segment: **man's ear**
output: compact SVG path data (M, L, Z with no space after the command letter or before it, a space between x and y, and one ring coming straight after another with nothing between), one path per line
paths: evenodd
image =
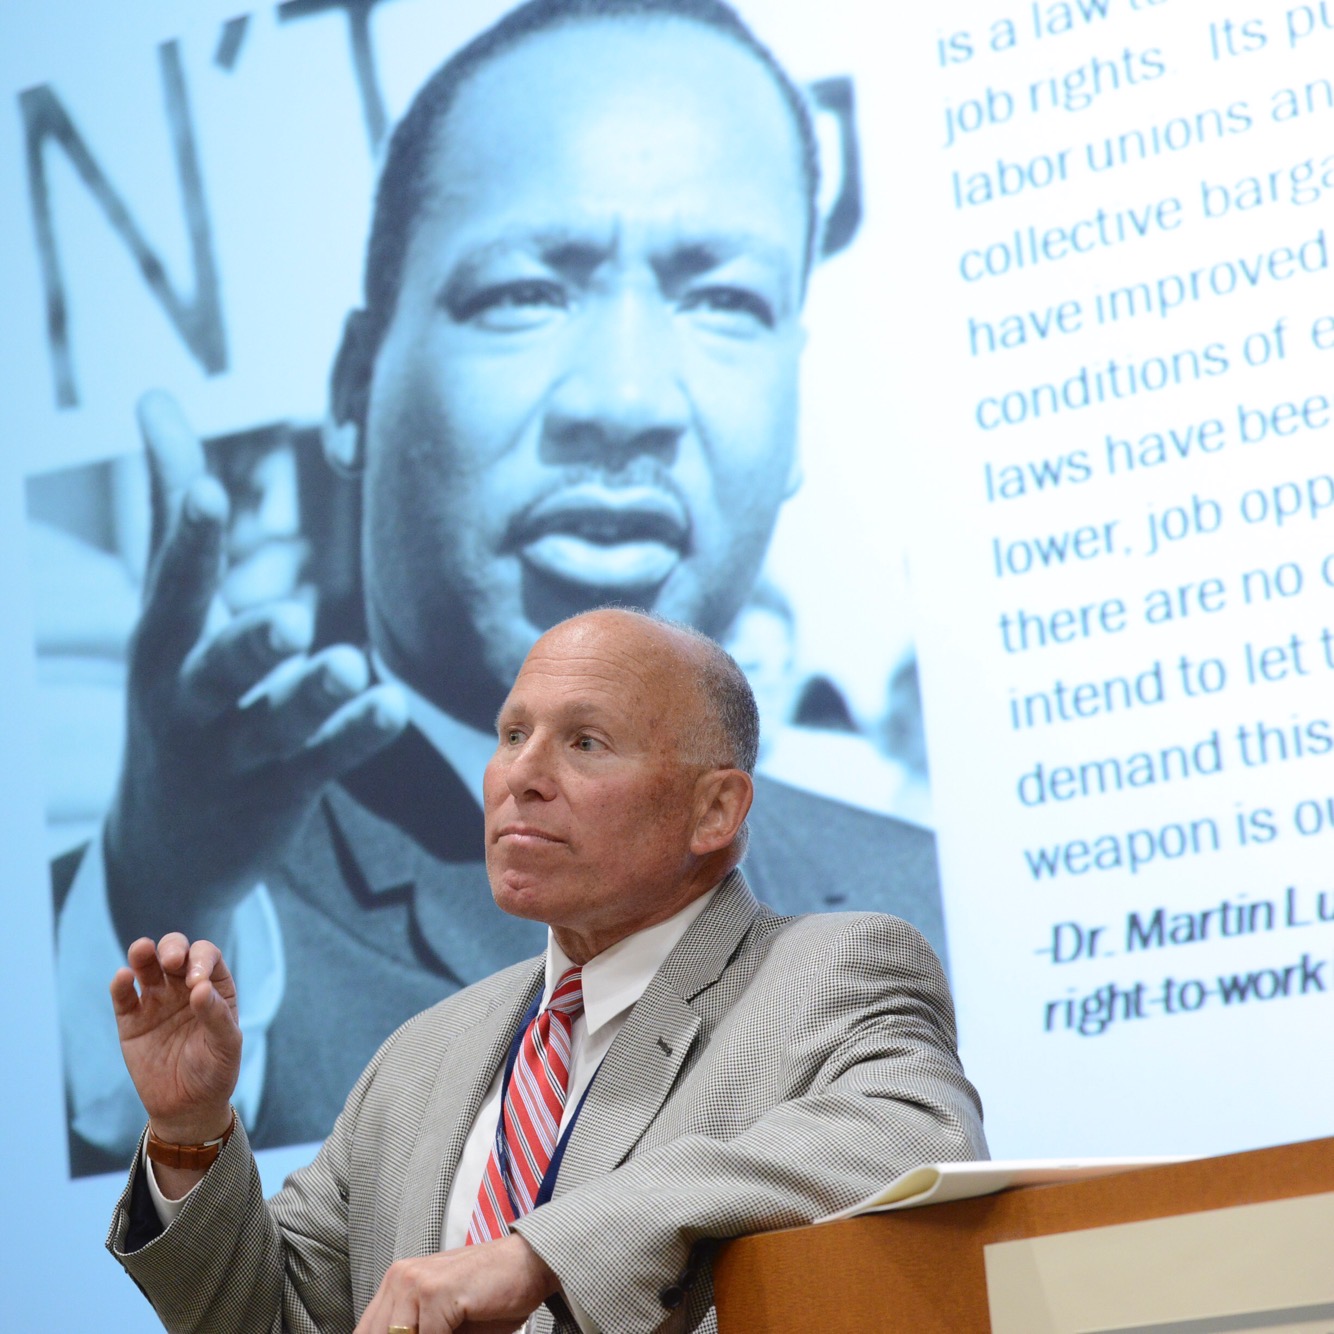
M366 417L375 352L368 313L360 308L350 312L345 321L342 338L331 375L330 409L323 426L323 445L327 461L339 473L348 476L358 475L364 464Z
M753 799L753 779L741 769L712 770L701 779L699 814L690 847L693 854L703 857L722 850L730 846L744 823Z

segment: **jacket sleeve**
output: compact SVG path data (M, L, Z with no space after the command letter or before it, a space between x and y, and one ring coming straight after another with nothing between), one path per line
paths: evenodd
M799 918L796 942L758 978L749 978L734 1013L724 1015L669 1099L659 1120L686 1133L648 1136L615 1170L575 1186L519 1222L517 1227L601 1328L621 1334L656 1329L683 1303L686 1329L712 1305L711 1275L699 1261L714 1240L805 1223L867 1196L900 1172L924 1162L987 1157L979 1101L958 1062L952 1004L940 964L917 932L896 918L871 914L842 917L835 933L815 919L804 948ZM754 1087L764 1090L741 1117L734 1108Z
M170 1227L138 1249L131 1249L133 1196L139 1157L114 1215L106 1245L149 1299L166 1329L175 1334L263 1334L325 1334L355 1325L349 1249L350 1168L360 1113L378 1070L410 1024L388 1039L356 1084L328 1139L310 1164L291 1175L273 1200L265 1202L259 1173L243 1127L239 1127Z

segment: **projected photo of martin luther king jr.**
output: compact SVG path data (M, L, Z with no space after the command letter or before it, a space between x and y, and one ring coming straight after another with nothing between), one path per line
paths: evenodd
M99 894L119 943L173 929L230 943L248 1030L239 1108L259 1146L323 1138L363 1065L392 1028L448 993L545 946L545 929L498 912L487 888L479 791L499 705L533 640L559 619L601 604L649 608L724 639L755 584L781 506L799 482L796 429L803 304L812 261L818 167L804 96L732 11L713 0L538 0L511 13L453 57L422 88L393 135L382 172L366 262L364 308L351 314L333 374L327 458L359 483L366 643L311 649L309 620L293 605L275 604L217 626L208 617L227 502L174 404L156 395L140 411L160 500L160 535L131 659L128 739L122 781L102 838L84 857L61 916L61 967L75 980L87 958L76 927ZM758 896L783 913L846 907L896 912L944 948L933 838L922 829L759 779L744 870ZM130 1151L143 1115L111 1090L117 1054L70 1030L89 1021L63 982L76 1164L88 1171Z

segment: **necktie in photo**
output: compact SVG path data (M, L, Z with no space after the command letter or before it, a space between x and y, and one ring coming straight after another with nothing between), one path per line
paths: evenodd
M467 1244L476 1244L506 1236L511 1222L532 1209L558 1140L561 1117L567 1096L573 1023L583 1009L581 970L573 967L561 976L546 1007L532 1020L522 1037L504 1096L500 1125L483 1177L470 1223Z

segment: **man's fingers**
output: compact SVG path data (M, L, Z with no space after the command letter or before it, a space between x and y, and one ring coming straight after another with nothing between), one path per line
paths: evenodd
M142 937L137 939L128 947L127 956L130 966L136 970L150 961L156 959L157 949L157 942L149 937Z
M173 976L180 976L184 974L189 955L190 945L186 936L180 932L168 932L158 941L156 949L157 959L164 973Z
M139 996L135 983L135 974L129 967L118 969L110 984L110 991L114 1012L119 1017L128 1016L138 1008Z
M184 500L186 490L194 479L205 473L206 467L203 449L175 399L164 391L154 390L143 395L137 405L137 416L145 447L149 469L153 522L152 547L154 552L159 550Z
M298 603L285 602L239 615L190 655L186 662L182 685L182 708L196 724L205 725L232 709L280 663L309 649L314 631L309 609Z
M210 941L200 939L190 946L184 973L186 985L193 988L201 981L211 982L224 996L235 995L234 982L220 949Z
M219 482L203 474L189 484L181 504L167 530L148 578L145 606L136 632L133 654L133 669L140 679L160 680L175 675L203 632L209 609L221 577L228 500Z
M401 689L393 684L364 689L366 678L343 654L355 650L338 650L311 661L292 684L291 695L277 707L267 700L254 701L228 730L229 766L238 773L280 763L283 797L308 799L391 742L408 722L408 708Z
M203 632L210 602L219 583L228 504L223 487L207 474L203 450L175 399L162 391L151 391L138 400L137 413L148 461L152 504L152 551L145 606L136 637L134 653L137 674L174 673Z
M235 1046L239 1040L239 1026L234 1004L220 993L214 981L202 979L191 988L189 998L190 1008L195 1017L218 1045L218 1049L225 1057L227 1049Z
M393 1325L419 1328L420 1334L450 1327L431 1320L433 1313L426 1310L422 1305L418 1288L419 1268L412 1260L400 1260L392 1264L385 1274L375 1295L363 1314L353 1334L381 1334Z
M366 692L371 678L364 654L349 645L328 648L311 660L286 662L259 687L227 727L228 764L236 773L294 760L315 743L337 713Z
M148 938L141 938L132 944L127 953L128 964L142 993L143 989L163 986L165 980L165 975L160 961L156 944Z
M417 1326L421 1334L445 1334L449 1331L466 1330L468 1334L510 1334L541 1301L559 1286L555 1276L522 1240L510 1245L511 1239L396 1261L388 1268L376 1294L357 1327L356 1334L381 1334L385 1328L396 1325Z
M311 795L371 757L399 735L408 722L408 706L402 690L395 684L377 686L365 692L332 715L293 762L296 782Z
M376 1334L381 1334L389 1326L388 1312L390 1299L386 1292L386 1284L388 1280L387 1275L364 1312L354 1331L354 1334L368 1334L372 1331Z

